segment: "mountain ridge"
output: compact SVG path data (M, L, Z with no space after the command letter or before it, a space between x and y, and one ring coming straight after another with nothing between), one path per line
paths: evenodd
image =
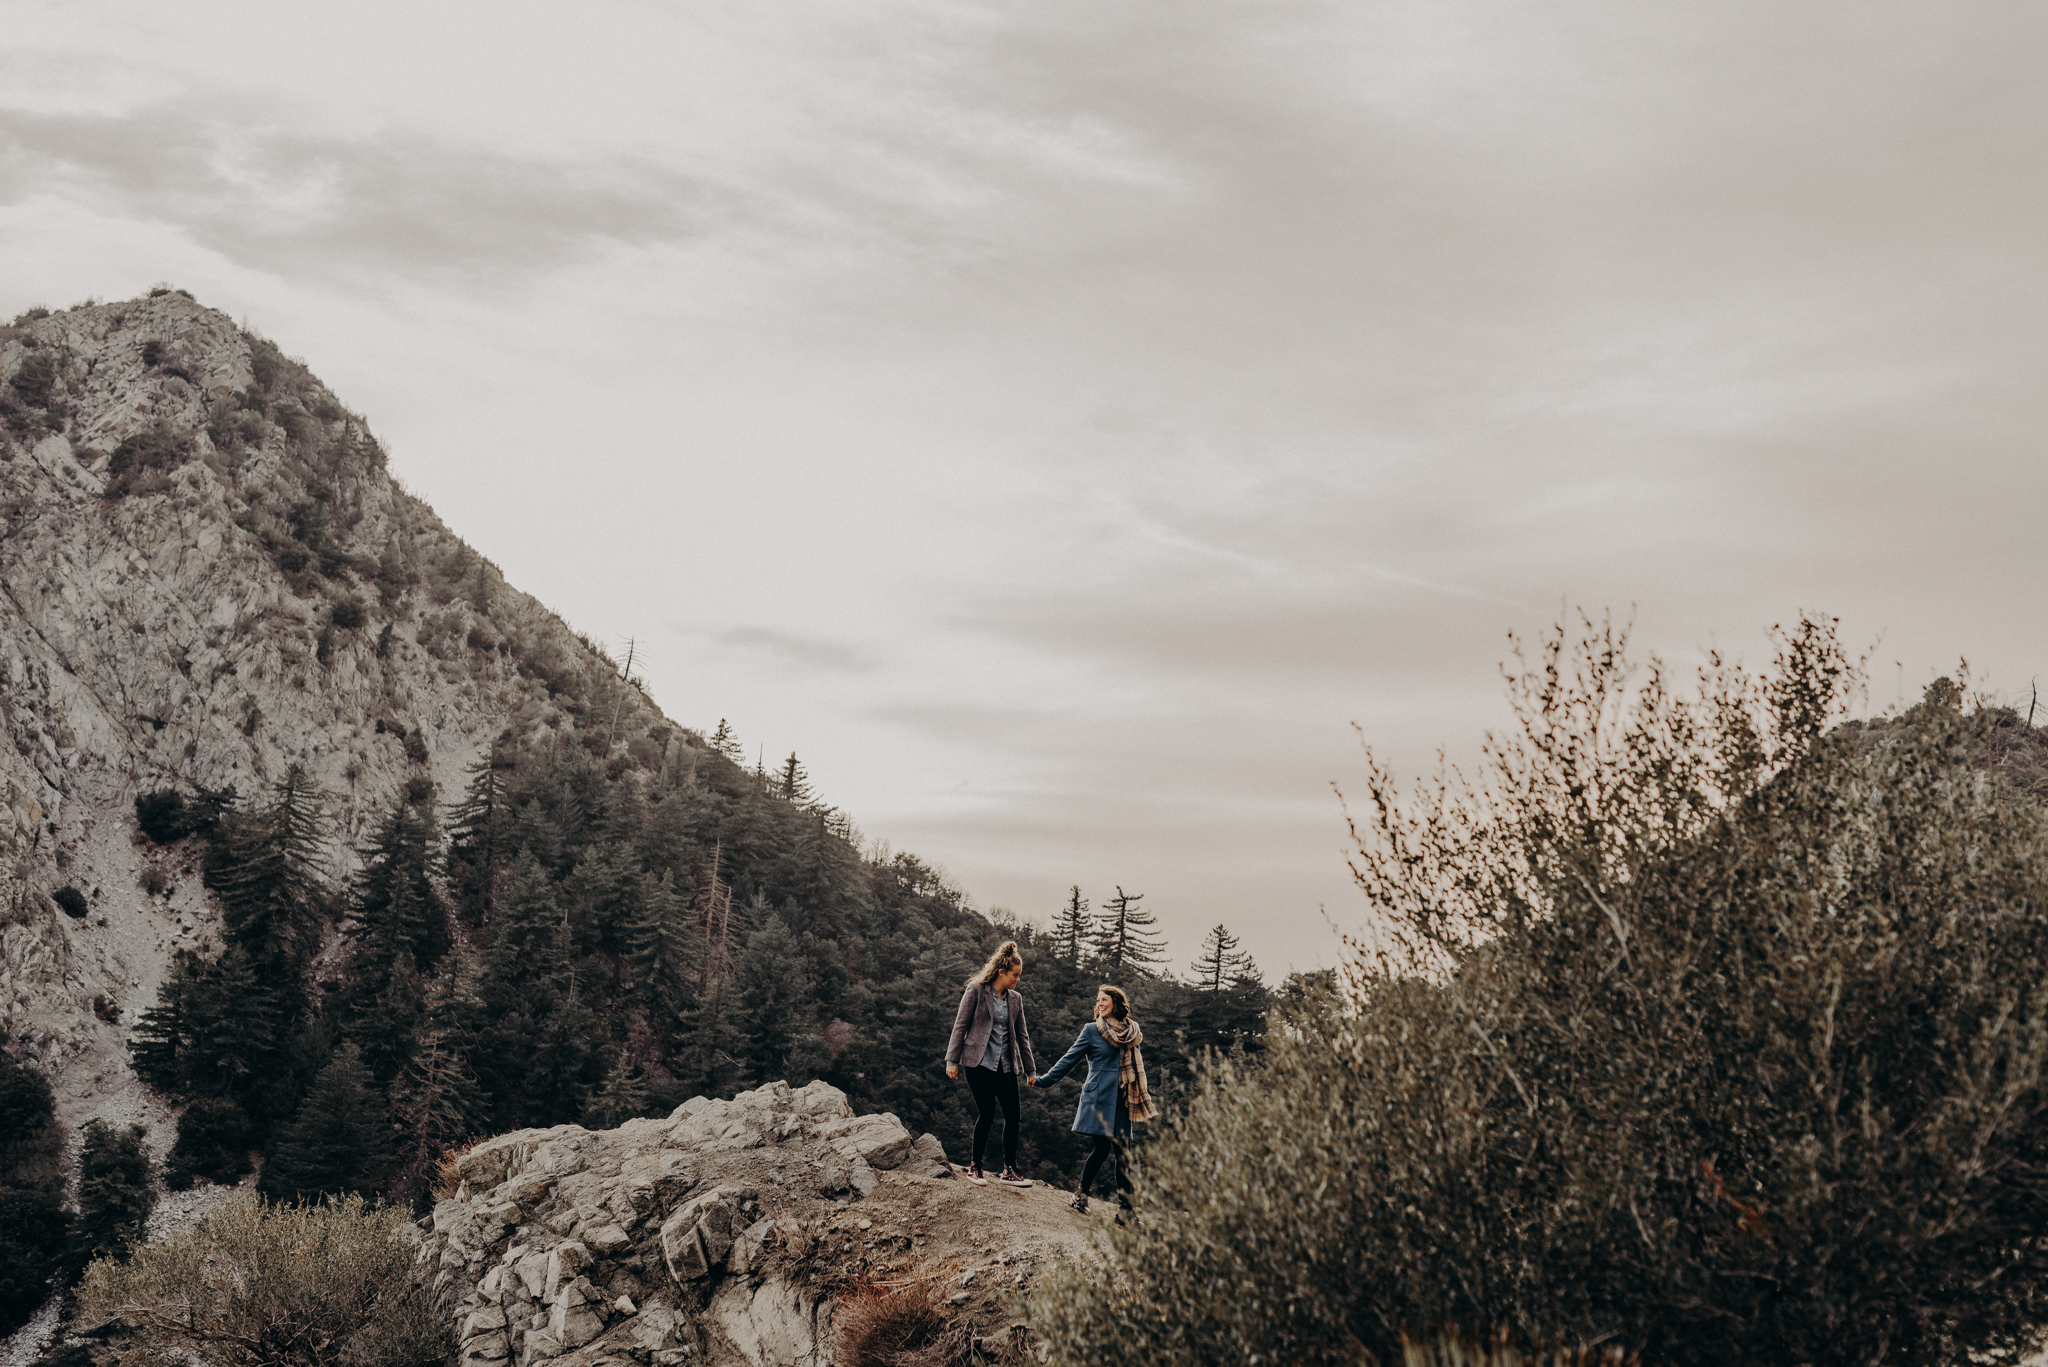
M496 738L604 734L607 758L647 751L654 730L667 759L693 754L692 744L602 651L531 597L518 591L391 476L370 425L273 344L174 289L140 299L23 316L0 334L0 676L6 744L0 744L0 855L8 882L0 944L0 1028L52 1078L61 1121L72 1127L133 1086L124 1037L151 1001L174 950L217 948L220 930L191 851L157 850L133 836L132 801L157 788L229 789L250 800L297 764L328 797L334 824L326 852L332 873L345 877L377 811L410 788L450 794ZM83 898L83 914L68 914L52 898L67 887Z

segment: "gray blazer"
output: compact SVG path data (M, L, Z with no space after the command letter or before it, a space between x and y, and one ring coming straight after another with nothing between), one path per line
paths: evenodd
M993 1022L994 989L989 984L970 984L963 993L946 1053L945 1063L972 1067L981 1065ZM1020 1077L1030 1077L1036 1070L1021 991L1014 988L1008 994L1012 1066Z

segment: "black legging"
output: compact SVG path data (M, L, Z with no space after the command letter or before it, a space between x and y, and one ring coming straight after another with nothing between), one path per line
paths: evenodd
M1086 1196L1092 1193L1094 1182L1105 1160L1114 1152L1117 1160L1114 1167L1116 1196L1121 1206L1127 1210L1132 1208L1130 1194L1133 1189L1127 1170L1125 1142L1107 1135L1094 1135L1092 1152L1086 1162L1080 1184L1080 1194ZM1125 1093L1119 1087L1114 1128L1117 1134L1127 1135L1129 1131L1129 1115Z
M1116 1159L1114 1170L1114 1184L1118 1201L1125 1210L1132 1209L1130 1197L1133 1188L1128 1175L1124 1143L1105 1135L1094 1135L1093 1149L1085 1164L1079 1189L1083 1196L1091 1194L1095 1180L1105 1160L1114 1152Z
M998 1104L1005 1122L1003 1145L1006 1168L1015 1168L1018 1157L1020 1125L1017 1074L976 1066L965 1069L978 1114L973 1133L972 1162L978 1167L981 1163Z

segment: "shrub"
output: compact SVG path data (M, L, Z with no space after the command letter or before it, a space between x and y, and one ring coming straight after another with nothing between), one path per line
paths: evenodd
M165 1163L165 1185L174 1190L184 1190L200 1178L220 1184L233 1183L252 1170L251 1153L256 1138L247 1115L234 1101L223 1098L203 1097L193 1101L179 1121L177 1137Z
M61 1267L72 1217L63 1209L61 1192L10 1190L0 1192L0 1335L15 1332L47 1300Z
M404 751L407 759L415 763L427 763L431 756L423 733L415 729L407 733L403 733Z
M120 1318L160 1357L207 1361L225 1367L266 1367L285 1362L311 1367L427 1367L453 1351L401 1231L407 1219L403 1210L373 1206L356 1197L313 1204L267 1205L250 1196L225 1201L200 1224L137 1249L130 1263L95 1262L78 1291L81 1309L92 1320Z
M353 597L347 597L335 602L330 613L331 624L338 630L355 630L361 628L366 622L366 608L361 600Z
M89 903L83 892L74 886L66 885L56 890L52 895L52 899L65 914L74 919L83 919L89 913Z
M115 449L109 458L107 469L108 482L106 491L108 498L120 498L133 493L149 492L161 486L164 476L187 460L190 453L190 442L162 426L125 438Z
M1349 1008L1303 1015L1269 1033L1265 1066L1213 1074L1148 1158L1140 1194L1171 1213L1115 1236L1114 1280L1056 1274L1039 1317L1063 1362L1398 1362L1403 1337L1457 1324L1531 1348L1608 1342L1668 1363L1958 1363L2020 1353L2048 1312L2048 1193L2031 1176L2048 1142L2048 917L2048 817L1981 764L2019 719L1934 698L1889 724L1839 726L1853 673L1825 623L1803 622L1762 678L1712 661L1693 699L1658 664L1632 679L1621 636L1603 628L1551 639L1513 688L1517 726L1489 744L1485 783L1403 793L1375 765L1353 871L1379 921L1376 954L1355 959Z
M144 342L141 349L141 359L146 367L155 367L161 362L164 346L161 340L155 339L149 339Z
M172 887L173 881L170 875L161 865L151 864L145 870L139 882L141 889L151 897L160 896Z
M50 1084L41 1072L22 1064L0 1050L0 1187L63 1192L62 1167L63 1137L54 1120L54 1099Z
M23 403L35 408L48 408L59 373L59 360L53 352L42 348L29 353L21 362L11 380L12 388Z
M134 803L139 828L152 842L161 845L172 843L191 833L193 828L184 797L178 790L171 788L136 795Z

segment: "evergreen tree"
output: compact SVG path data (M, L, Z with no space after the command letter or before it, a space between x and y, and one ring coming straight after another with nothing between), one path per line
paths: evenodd
M358 1005L379 1001L387 994L402 965L430 969L452 944L446 911L435 885L438 861L438 837L430 811L400 800L380 825L369 845L362 850L363 867L354 880L350 922L345 932L351 946L349 998Z
M687 999L694 968L700 956L700 938L693 910L675 888L672 874L665 871L658 878L651 874L641 874L636 919L628 929L626 963L632 987L631 999L647 1006L660 1018L673 1017Z
M512 763L499 744L494 744L487 756L468 769L469 780L463 799L450 810L451 842L447 866L459 914L468 925L482 925L490 916L505 827L506 772Z
M737 1023L744 1069L749 1080L758 1083L785 1078L788 1057L795 1040L810 1024L809 994L800 944L779 915L770 914L760 929L752 933L735 966L734 979L739 1004Z
M1069 900L1055 916L1052 931L1052 940L1054 952L1058 959L1070 965L1079 966L1083 951L1091 942L1091 923L1088 900L1082 897L1078 884L1070 888Z
M721 718L715 731L709 740L709 746L714 752L723 756L735 765L743 764L743 747L726 720Z
M142 1238L154 1201L150 1180L151 1161L143 1144L146 1128L133 1124L119 1131L96 1118L86 1123L79 1165L78 1213L72 1228L71 1266L78 1270L97 1257L125 1258L128 1247Z
M622 1047L606 1077L585 1108L582 1123L589 1129L612 1129L625 1121L645 1114L648 1103L648 1089L645 1077L631 1059L627 1050Z
M220 896L228 937L245 948L267 973L289 968L296 992L298 969L315 936L325 896L325 869L321 851L324 820L320 792L301 766L293 764L273 790L272 804L223 824L223 837L209 852L208 882ZM287 986L280 980L272 985L282 990Z
M259 1191L272 1199L299 1200L351 1192L370 1196L381 1190L391 1168L384 1103L354 1043L344 1044L319 1074L295 1118L281 1133L259 1181Z
M1233 983L1249 977L1256 977L1256 968L1250 955L1239 951L1239 940L1221 924L1212 928L1205 938L1199 959L1191 966L1195 984L1205 992L1220 993Z
M1121 980L1135 973L1141 973L1164 960L1165 951L1156 931L1156 916L1136 905L1145 894L1126 894L1119 885L1116 896L1108 901L1098 917L1094 951L1104 970L1112 979Z
M198 1179L224 1184L237 1181L251 1169L251 1151L257 1143L248 1116L235 1101L221 1097L201 1097L193 1101L179 1120L177 1137L165 1164L165 1185L173 1190L185 1190Z
M812 792L807 773L801 765L795 752L791 752L775 778L774 793L784 801L799 806L807 804L812 800Z
M487 1121L489 1108L480 1083L463 1054L438 1032L424 1034L415 1052L393 1086L390 1112L398 1142L399 1188L417 1194L428 1190L442 1153L477 1134Z
M690 1008L680 1014L678 1039L670 1061L671 1070L686 1090L710 1096L728 1096L737 1088L742 1076L742 1036L737 1021L737 1004L729 977L713 980Z
M189 952L180 952L159 988L157 1005L146 1010L130 1044L136 1074L152 1084L181 1097L204 1096L231 1097L246 1101L280 1066L280 1054L289 1038L276 992L242 945L233 945L215 963Z

